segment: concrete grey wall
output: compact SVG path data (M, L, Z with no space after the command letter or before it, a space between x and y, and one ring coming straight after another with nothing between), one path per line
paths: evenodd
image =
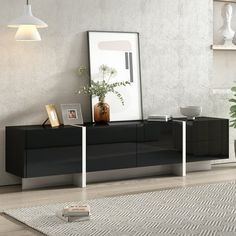
M1 0L0 19L0 132L0 185L18 183L18 179L5 173L4 153L5 139L4 127L7 125L38 124L42 122L46 116L44 105L50 103L60 104L78 102L82 103L83 114L86 121L89 117L88 99L84 97L75 95L74 91L85 82L79 80L76 74L76 68L81 64L87 64L87 45L86 30L133 31L140 32L143 91L144 115L151 113L179 115L179 105L203 105L203 115L217 115L214 100L211 95L212 67L212 52L209 46L212 42L212 21L213 5L212 0L96 0L31 0L34 14L48 23L49 27L40 31L43 40L39 42L14 42L15 30L6 28L8 22L21 14L23 7L24 1L14 0ZM220 113L221 116L227 116L227 114Z

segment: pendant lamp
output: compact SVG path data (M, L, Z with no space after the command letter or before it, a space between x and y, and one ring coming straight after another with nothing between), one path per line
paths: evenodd
M18 41L40 41L41 39L40 35L37 29L38 28L45 28L49 26L46 23L39 19L33 16L31 9L31 5L29 4L29 0L27 0L26 3L26 5L24 7L24 12L22 16L14 20L8 24L8 27L14 28L18 28L18 29L15 36L15 40Z

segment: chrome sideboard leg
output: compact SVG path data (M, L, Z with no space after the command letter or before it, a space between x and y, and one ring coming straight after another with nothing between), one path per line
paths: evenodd
M180 176L186 176L187 169L186 156L186 141L187 143L186 135L187 123L186 121L174 120L174 122L177 122L182 124L182 159L181 163L177 164L173 164L172 167L172 173L173 173Z
M86 127L82 127L82 185L81 183L82 187L82 188L86 187Z
M82 160L81 173L73 175L73 181L74 185L79 186L77 187L85 188L86 186L86 127L84 126L77 125L73 125L71 126L77 127L82 129Z
M182 141L182 176L186 176L186 121L183 121L182 124L182 138L183 136Z

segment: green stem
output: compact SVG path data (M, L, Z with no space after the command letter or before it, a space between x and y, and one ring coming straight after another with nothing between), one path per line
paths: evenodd
M105 97L101 96L102 97L99 97L98 101L99 99L99 103L104 103Z
M108 84L112 75L110 74L109 78L108 78L107 82Z

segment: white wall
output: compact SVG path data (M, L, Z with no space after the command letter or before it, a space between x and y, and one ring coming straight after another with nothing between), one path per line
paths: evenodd
M211 94L212 78L212 52L209 46L212 42L212 19L213 7L212 0L98 0L31 0L34 14L48 23L49 28L41 30L42 42L14 42L15 31L6 27L8 22L21 14L24 1L14 0L1 0L0 17L0 131L0 185L17 183L17 179L5 173L4 154L5 136L4 129L5 125L40 124L46 117L44 105L50 103L59 104L63 103L80 102L83 106L83 114L86 121L89 116L88 99L74 94L75 90L85 82L79 80L75 72L77 67L81 64L87 63L87 49L86 30L140 31L144 112L145 116L155 112L160 114L171 113L179 116L178 106L183 105L203 105L203 115L216 115L227 116L225 109L223 113L216 112L215 102Z

